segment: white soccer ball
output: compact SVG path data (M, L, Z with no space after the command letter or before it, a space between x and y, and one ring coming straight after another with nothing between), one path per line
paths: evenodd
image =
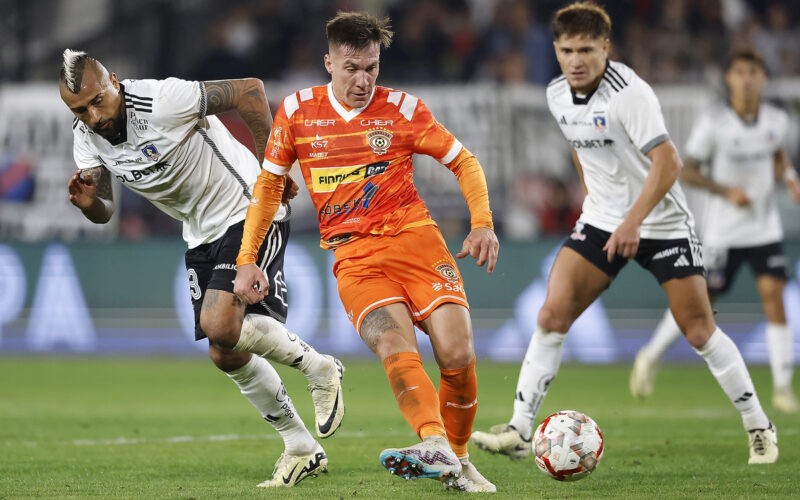
M536 463L543 472L556 480L565 481L574 481L584 478L594 471L602 458L604 447L602 432L594 421L589 417L581 412L570 410L563 410L555 413L545 418L535 431L532 440L532 447Z

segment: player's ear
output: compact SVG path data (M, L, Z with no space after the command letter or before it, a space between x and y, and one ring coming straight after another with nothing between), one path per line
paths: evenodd
M112 72L109 77L112 84L114 88L118 91L120 90L118 78L116 74Z
M332 64L330 54L325 54L324 59L324 64L326 69L329 74L332 74Z
M609 51L610 47L610 40L607 38L606 38L603 43L603 51L606 56L608 56Z

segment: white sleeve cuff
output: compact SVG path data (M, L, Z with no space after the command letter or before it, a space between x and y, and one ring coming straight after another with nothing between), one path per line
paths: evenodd
M283 166L273 163L270 161L265 159L263 162L262 167L268 171L276 175L282 176L288 174L291 169L291 165L287 166Z
M439 160L441 164L447 164L453 161L461 151L463 147L459 140L455 139L452 146L446 155Z

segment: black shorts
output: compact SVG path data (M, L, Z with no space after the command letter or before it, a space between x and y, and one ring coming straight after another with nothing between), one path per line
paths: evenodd
M244 220L229 227L225 234L216 241L188 250L185 255L186 266L189 278L190 290L195 319L195 339L199 340L206 337L200 326L200 316L203 300L207 289L220 290L233 293L234 282L236 274L236 261L242 240ZM283 221L273 222L259 250L256 264L265 272L270 285L268 295L259 303L246 306L246 314L252 313L270 316L285 324L288 310L287 291L283 270L285 252L290 231L288 215Z
M681 278L692 275L704 275L704 269L702 259L702 249L700 243L696 238L670 239L644 239L640 241L635 259L639 264L653 274L660 284L672 279ZM563 246L573 249L613 279L627 263L628 259L616 255L613 261L609 263L607 259L607 252L602 249L612 234L590 225L578 222L572 233L567 239Z
M786 280L788 279L787 260L780 241L768 244L754 247L719 249L715 248L707 248L707 257L706 262L708 273L708 290L715 294L721 294L728 290L742 264L746 261L756 276L769 275Z

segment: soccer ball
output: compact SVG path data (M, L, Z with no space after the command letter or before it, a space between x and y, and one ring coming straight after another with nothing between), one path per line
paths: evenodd
M602 433L596 423L589 417L581 412L570 410L563 410L555 413L544 419L534 432L532 446L536 463L543 472L553 478L560 481L573 481L581 479L593 472L601 460L604 449L604 445Z

